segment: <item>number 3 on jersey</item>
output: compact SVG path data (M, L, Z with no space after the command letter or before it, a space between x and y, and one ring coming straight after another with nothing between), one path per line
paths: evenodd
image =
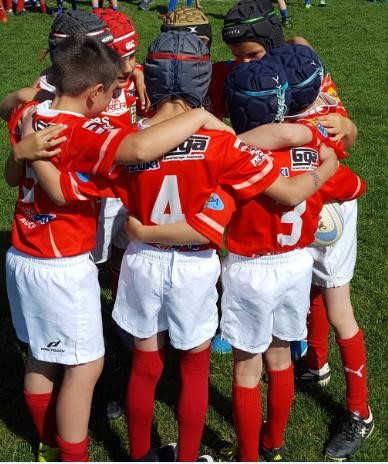
M292 224L291 234L277 234L277 238L278 242L281 246L292 246L296 244L299 240L301 236L303 221L301 217L306 210L306 200L297 205L294 209L282 214L281 221L284 224Z
M164 179L153 208L150 219L156 224L167 224L185 220L185 216L182 211L181 203L179 193L177 175L166 175Z

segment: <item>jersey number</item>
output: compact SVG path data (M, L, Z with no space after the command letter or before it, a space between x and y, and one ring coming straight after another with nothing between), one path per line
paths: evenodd
M152 211L151 216L151 220L156 224L167 224L185 220L185 216L182 211L177 180L177 176L173 175L168 175L164 177L162 185Z
M292 246L296 244L300 238L302 229L303 221L301 216L306 210L306 201L303 201L296 206L293 210L283 213L281 219L281 223L286 224L292 224L291 234L288 235L284 234L277 234L277 238L278 242L281 246Z

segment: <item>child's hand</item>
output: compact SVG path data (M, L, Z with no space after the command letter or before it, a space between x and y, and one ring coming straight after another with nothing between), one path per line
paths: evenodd
M229 126L223 122L215 116L209 112L205 110L203 110L206 114L206 120L202 127L203 129L210 130L214 130L225 131L230 133L236 136L235 132L232 127Z
M145 226L134 216L128 215L127 220L125 223L125 229L128 237L130 241L137 242L143 242L142 231L146 226Z
M132 77L135 83L136 89L140 103L141 110L146 111L150 110L151 104L146 89L143 72L139 68L135 68L135 69L132 74Z
M348 134L349 130L349 118L344 117L337 113L333 113L323 116L317 118L317 121L328 131L329 137L332 141L337 142L341 140Z
M67 126L63 124L53 126L49 126L43 130L26 135L20 142L13 146L14 159L18 161L24 160L28 160L30 161L40 159L45 159L57 155L61 152L61 148L52 149L56 146L66 141L67 137L64 136L56 138Z

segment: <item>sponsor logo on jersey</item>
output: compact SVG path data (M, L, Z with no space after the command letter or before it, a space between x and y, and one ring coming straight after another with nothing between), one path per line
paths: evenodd
M59 339L58 341L54 341L49 343L49 344L44 347L41 347L41 350L44 351L55 352L60 353L64 353L65 351L64 349L58 348L61 342Z
M212 193L209 198L206 202L204 206L206 208L218 211L220 211L224 209L224 205L221 199L217 194L213 193Z
M160 169L160 165L159 160L155 160L148 162L134 165L130 165L126 166L125 170L128 172L139 172L143 171Z
M94 119L93 119L85 122L82 127L88 130L97 134L101 134L105 132L106 130L105 128Z
M88 182L89 178L90 178L89 174L83 173L77 171L76 174L78 178L81 182L86 182L84 183Z
M315 119L313 119L307 118L306 121L315 127L324 137L328 137L328 133L324 127Z
M259 166L266 160L267 156L266 154L256 147L251 146L246 144L241 140L237 138L234 144L234 147L243 152L247 152L251 154L252 157L251 162L255 167Z
M184 142L164 156L163 161L173 161L180 160L178 161L191 160L199 160L204 159L204 154L207 150L210 141L210 137L195 134Z
M96 131L98 133L102 133L105 131L110 131L114 129L115 127L111 122L109 117L107 114L106 116L102 116L94 118L93 120L98 126L99 127L103 129L102 132L98 132Z
M289 168L287 167L283 167L281 168L280 169L280 174L285 177L289 177Z
M54 214L47 214L35 213L32 218L36 223L41 224L47 224L51 222L55 219L56 215Z
M300 147L296 148L292 148L290 153L291 155L291 171L306 171L315 169L318 165L318 155L317 151L316 151L311 148L305 148Z

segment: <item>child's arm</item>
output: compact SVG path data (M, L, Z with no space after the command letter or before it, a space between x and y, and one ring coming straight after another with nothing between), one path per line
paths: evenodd
M226 131L234 134L234 130L222 122L210 113L203 109L193 109L170 119L154 125L144 130L127 135L121 142L116 152L114 159L116 163L123 164L133 164L144 163L155 159L167 153L185 141L199 129L217 130Z
M319 167L312 171L309 171L291 178L283 177L281 174L263 193L279 203L290 206L295 206L306 199L318 190L336 171L338 167L338 161L333 149L321 144L319 151L319 155L322 162Z
M255 127L255 128L238 135L238 138L249 145L258 147L267 150L274 150L286 147L299 146L309 143L313 139L313 135L310 129L306 125L294 123L286 123L278 124L273 123Z
M136 87L136 89L140 103L140 107L142 111L147 111L150 109L151 103L148 96L144 80L144 74L142 70L138 67L135 67L131 77L132 77Z
M5 97L0 104L0 117L4 120L8 122L12 114L13 109L23 103L30 101L44 101L52 98L52 94L45 90L29 87L25 87L14 92Z
M175 245L208 244L210 241L205 237L190 226L187 222L183 221L171 224L167 224L151 226L144 226L139 220L133 216L129 215L125 224L125 228L129 239L135 242L152 243L156 243L168 245Z
M330 139L334 142L338 142L343 139L344 144L346 149L347 149L354 145L357 138L358 133L357 126L348 118L341 115L337 113L330 113L330 114L316 118L318 122L324 126L328 133Z
M20 181L23 172L25 160L45 159L56 155L61 152L61 148L53 148L66 140L65 136L55 138L64 130L66 126L62 124L48 127L41 131L30 134L18 143L12 147L11 152L6 162L4 172L4 177L8 185L13 187L18 185Z

